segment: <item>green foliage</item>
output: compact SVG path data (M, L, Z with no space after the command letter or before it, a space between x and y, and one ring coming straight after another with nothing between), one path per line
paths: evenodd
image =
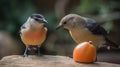
M118 1L114 0L80 0L80 4L75 8L75 12L77 12L79 14L91 16L91 17L94 16L98 17L98 16L103 18L110 19L109 14L113 13L119 9L120 7L119 5L120 1L116 0ZM105 20L106 23L103 25L104 28L109 31L112 30L112 29L114 26L112 22L113 22L113 20L109 21L107 21Z
M107 23L103 24L103 27L108 31L112 30L113 26L114 28L113 22L109 21L111 22L108 21Z
M57 17L56 19L54 12L53 14L52 10L51 12L46 12L45 15L46 19L48 22L47 26L51 31L54 30L55 30L55 28L58 23Z
M75 11L76 9L76 12L86 14L94 13L95 11L95 13L98 11L99 7L98 2L100 5L101 1L102 0L81 0L80 3L80 5L76 7Z
M20 25L26 21L27 17L33 13L34 11L35 13L35 8L32 4L30 0L11 0L13 1L9 0L0 0L0 9L1 7L0 13L1 17L0 18L0 30L5 30L11 33L12 34L17 34L14 32L18 32L19 28L20 30Z

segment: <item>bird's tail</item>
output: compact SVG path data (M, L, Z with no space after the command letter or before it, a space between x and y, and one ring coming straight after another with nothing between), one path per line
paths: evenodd
M108 46L116 48L119 48L119 45L112 41L106 37L105 36L106 43L107 41Z

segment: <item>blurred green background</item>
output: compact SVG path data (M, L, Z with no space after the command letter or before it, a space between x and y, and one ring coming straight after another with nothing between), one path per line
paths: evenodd
M46 41L44 43L41 48L42 53L46 54L61 55L72 56L72 53L73 49L77 44L75 43L67 32L63 30L56 31L55 28L56 26L59 22L62 17L70 13L74 13L79 14L82 16L83 16L95 19L95 20L103 26L110 34L109 33L109 38L118 44L120 44L120 35L119 37L120 31L120 0L11 0L0 0L0 58L7 55L22 54L24 50L24 45L21 41L19 34L19 30L21 25L25 22L30 15L34 13L39 13L43 15L44 15L48 22L47 26L48 28L48 33ZM105 52L109 54L111 55L109 56L116 57L120 56L120 50L105 50L103 49L97 52ZM115 63L119 63L120 61L120 59L117 58L117 61L115 61ZM104 58L104 55L107 56L104 54L102 54L102 58ZM105 60L106 61L110 62L112 60ZM100 55L99 54L100 58L101 59L101 53ZM102 60L99 61L105 61L103 60ZM109 53L113 52L112 53L112 54Z

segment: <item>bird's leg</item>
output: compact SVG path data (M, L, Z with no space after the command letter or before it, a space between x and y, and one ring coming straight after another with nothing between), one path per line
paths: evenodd
M38 46L37 49L37 54L38 56L42 55L40 51L40 46Z
M27 52L28 54L28 47L27 45L23 55L24 57L28 56Z

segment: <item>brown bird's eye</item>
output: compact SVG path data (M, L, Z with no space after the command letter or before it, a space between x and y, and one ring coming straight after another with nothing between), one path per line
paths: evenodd
M68 23L66 22L62 23L64 24Z

